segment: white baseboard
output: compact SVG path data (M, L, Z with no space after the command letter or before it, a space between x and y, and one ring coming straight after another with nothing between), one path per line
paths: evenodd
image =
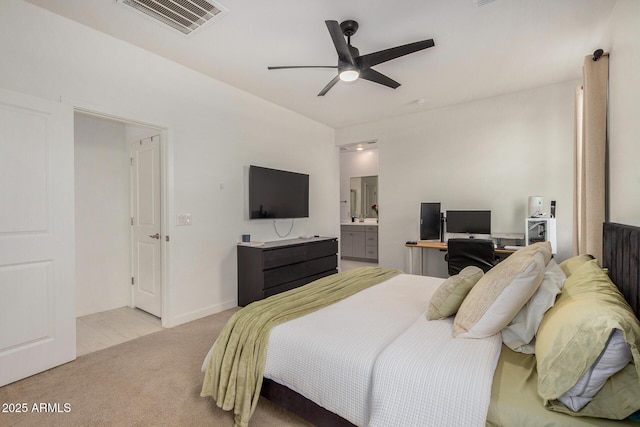
M233 300L214 305L198 310L176 316L170 319L162 318L162 326L166 328L170 328L202 318L211 315L224 311L231 308L237 307L237 300Z

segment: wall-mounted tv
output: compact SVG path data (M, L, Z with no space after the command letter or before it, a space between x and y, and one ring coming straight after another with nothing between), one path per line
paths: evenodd
M251 165L249 169L249 219L267 219L300 218L309 217L309 175L305 174Z
M446 231L449 233L485 234L491 234L491 211L487 210L446 210Z

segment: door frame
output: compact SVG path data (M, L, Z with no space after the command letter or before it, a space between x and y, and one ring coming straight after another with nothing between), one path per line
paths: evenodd
M155 133L160 135L160 161L161 223L161 266L162 308L161 323L164 328L174 326L174 321L171 302L172 286L173 282L172 277L173 268L169 241L167 241L171 228L168 219L172 213L170 208L173 204L173 151L171 142L172 130L170 125L153 119L138 117L132 114L117 113L104 108L98 107L79 101L61 97L61 102L72 106L75 113L90 115L131 125L152 128ZM133 307L133 291L130 291L129 305ZM133 268L130 263L130 274Z

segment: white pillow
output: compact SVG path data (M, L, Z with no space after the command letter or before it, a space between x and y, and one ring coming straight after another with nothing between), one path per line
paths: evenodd
M558 398L565 406L575 412L579 411L590 402L593 398L604 385L608 378L624 368L632 359L632 355L629 344L625 340L623 333L619 330L615 329L601 355L577 383L574 387Z
M454 320L454 337L467 338L483 338L496 334L506 327L536 291L542 282L545 269L545 259L543 254L539 251L533 254L512 255L488 271L471 290L463 302Z
M545 268L544 276L540 286L532 297L509 324L506 328L502 330L502 336L504 344L515 351L528 354L535 354L535 335L545 312L554 305L557 296L561 291L563 284L567 277L555 260L551 259Z

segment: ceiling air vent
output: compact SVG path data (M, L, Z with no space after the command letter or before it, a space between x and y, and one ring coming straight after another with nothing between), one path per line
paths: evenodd
M483 6L496 0L473 0L473 3L475 7L478 7Z
M188 35L202 28L207 24L212 22L226 13L226 9L220 5L206 0L118 0L123 4L131 7L187 35Z

